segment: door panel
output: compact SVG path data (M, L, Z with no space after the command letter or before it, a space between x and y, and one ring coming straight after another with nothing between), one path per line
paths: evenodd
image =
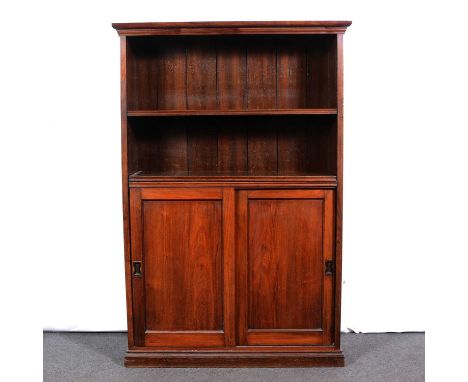
M322 235L310 235L310 232L322 232L322 200L292 199L254 199L249 201L248 242L249 270L249 329L278 329L285 328L296 329L321 328L321 312L314 308L321 306L322 288L322 271L321 267Z
M136 346L224 346L223 303L223 192L218 189L170 189L145 188L131 190L131 211L132 261L141 262L141 277L133 275L132 280L134 304L134 320L135 342Z
M222 298L221 243L222 236L221 227L222 202L218 200L182 201L145 201L143 205L143 225L146 301L146 330L222 330L222 304L218 304Z
M333 191L317 190L256 190L239 192L238 219L238 235L239 243L237 267L238 291L238 315L239 343L245 345L311 345L331 343L331 324L333 276L325 276L325 261L333 259Z

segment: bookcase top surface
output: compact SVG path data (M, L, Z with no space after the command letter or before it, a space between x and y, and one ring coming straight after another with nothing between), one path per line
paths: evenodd
M116 29L119 34L123 36L166 35L223 35L248 34L309 34L344 33L347 27L351 25L351 21L244 21L212 21L210 22L155 22L133 23L113 23L112 27Z

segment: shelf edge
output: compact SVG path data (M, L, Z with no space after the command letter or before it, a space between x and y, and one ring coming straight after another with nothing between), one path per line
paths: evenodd
M252 110L129 110L126 115L129 117L176 116L215 116L256 115L337 115L337 108L318 108L316 109L274 109Z

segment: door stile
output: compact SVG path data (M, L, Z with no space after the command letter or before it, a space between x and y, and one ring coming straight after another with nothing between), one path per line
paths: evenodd
M236 224L237 241L236 256L236 289L237 293L236 297L237 315L237 345L247 345L247 333L248 319L247 315L248 283L247 271L248 269L248 241L247 222L248 218L247 209L248 206L247 191L238 191L237 199L236 214L237 219Z
M236 345L235 310L236 299L235 284L235 244L236 236L235 196L235 190L232 188L223 188L223 264L224 280L224 294L223 303L225 342L225 346L230 347Z
M130 264L132 283L133 305L133 324L134 340L135 346L145 346L145 340L145 282L144 278L145 270L143 259L142 220L142 202L140 189L132 189L130 197L130 209L131 243L131 264ZM138 262L140 265L140 274L135 274L136 269Z
M323 217L323 276L323 300L322 311L323 339L322 337L323 344L331 344L333 341L333 301L334 283L336 270L336 266L334 256L334 223L333 206L334 200L333 195L333 191L325 191L323 196L324 200ZM326 274L327 262L332 261L332 274Z

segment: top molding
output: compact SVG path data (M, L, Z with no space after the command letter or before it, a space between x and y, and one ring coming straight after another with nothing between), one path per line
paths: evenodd
M113 23L111 27L115 28L120 36L139 36L162 35L228 35L251 34L331 34L344 33L347 27L351 25L351 21L261 21L257 22L247 21L227 21L225 22L160 22L138 23Z

